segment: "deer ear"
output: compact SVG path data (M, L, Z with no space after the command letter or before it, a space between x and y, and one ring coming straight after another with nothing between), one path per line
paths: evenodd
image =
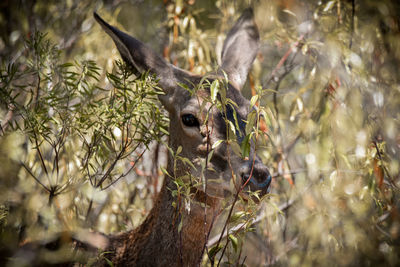
M253 10L250 8L244 11L233 27L229 32L224 43L221 58L222 63L221 66L222 70L227 74L230 81L240 90L246 81L248 73L259 49L259 32L254 20Z
M190 80L189 74L171 65L149 47L140 41L112 26L106 22L96 13L94 13L94 17L104 30L113 40L123 59L134 67L138 72L142 73L148 71L156 76L159 80L158 84L166 94L159 97L164 106L168 109L172 106L174 96L176 96L175 91L179 90L177 84L179 82Z

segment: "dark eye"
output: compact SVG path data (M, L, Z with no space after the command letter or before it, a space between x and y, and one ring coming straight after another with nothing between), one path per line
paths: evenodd
M200 126L199 122L195 116L191 114L186 114L182 115L182 121L185 126L192 127L198 127Z

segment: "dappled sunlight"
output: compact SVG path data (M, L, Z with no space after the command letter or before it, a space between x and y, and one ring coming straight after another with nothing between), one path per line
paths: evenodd
M0 259L0 265L11 259L10 267L30 263L31 250L20 250L21 246L60 240L57 255L71 256L64 245L76 239L83 240L93 247L104 241L98 232L109 234L134 229L143 222L156 200L164 179L173 179L176 187L168 192L179 200L173 203L175 209L194 214L193 203L208 207L205 172L217 177L210 181L209 196L221 200L221 213L208 236L202 260L204 266L230 265L265 266L399 266L400 222L399 218L400 156L400 86L399 82L400 48L399 4L394 1L242 1L201 1L115 1L111 3L68 1L63 5L38 1L31 10L9 3L6 8L15 19L6 19L5 12L1 11L0 24L7 30L0 33L1 76L0 84L0 253L8 256ZM162 92L157 78L150 73L139 74L121 61L117 50L93 20L92 11L99 11L106 20L148 44L173 65L207 77L193 90L180 85L190 95L198 95L199 106L208 110L195 126L203 130L214 122L213 109L220 111L226 132L226 140L207 140L206 157L190 161L180 148L175 151L168 147L169 121L157 98ZM253 7L260 35L260 47L242 93L250 102L252 108L241 124L238 109L227 95L227 75L218 69L226 33L250 2ZM230 152L224 159L230 169L234 156L250 162L258 155L271 174L272 182L268 191L251 192L250 185L263 185L249 177L242 187L236 180L240 175L232 171L228 179L218 179L218 166L210 163L223 148ZM168 156L181 172L200 166L199 173L189 172L177 177L165 169ZM44 253L45 261L54 262L54 255ZM196 186L205 196L193 192ZM215 128L209 127L205 137ZM217 71L223 78L214 78Z

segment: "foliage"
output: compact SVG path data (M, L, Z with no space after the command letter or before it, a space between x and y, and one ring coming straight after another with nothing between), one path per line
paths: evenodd
M97 86L101 77L100 70L93 61L88 61L60 64L59 50L49 42L44 34L37 33L27 43L28 61L11 63L1 68L1 104L16 118L2 125L3 157L10 157L12 162L6 162L6 168L9 163L23 167L15 174L19 177L14 181L9 181L8 172L2 173L2 181L11 187L3 187L1 202L7 205L15 206L16 211L26 215L17 218L11 222L25 228L27 237L36 239L49 233L84 226L99 216L91 208L108 204L106 190L123 178L128 179L131 172L152 140L160 140L165 133L168 120L160 110L157 101L157 95L161 93L152 77L147 75L136 78L125 64L117 61L114 73L105 73L111 85L110 91Z
M399 32L399 4L393 1L283 1L250 1L254 7L262 41L261 47L244 93L257 108L249 116L245 142L235 150L247 157L250 141L258 142L258 152L273 174L272 193L259 203L242 203L239 194L227 198L224 212L210 237L203 264L296 266L303 265L398 265L400 232L399 213L400 147ZM130 70L120 62L113 64L114 54L105 55L96 51L112 51L113 43L104 43L90 17L95 4L80 6L79 1L69 1L64 11L75 26L63 31L65 25L55 18L52 28L50 12L59 12L57 4L38 1L36 8L27 18L32 18L43 32L49 32L49 38L42 34L35 34L22 23L7 24L7 34L2 33L2 55L12 55L1 66L0 117L1 121L0 154L0 227L2 250L15 250L19 242L27 238L40 239L52 233L89 227L106 232L118 231L136 226L147 212L159 184L157 164L148 166L142 157L154 158L143 152L148 145L157 161L162 161L159 144L163 143L167 120L158 107L156 82L151 76L133 77ZM108 11L114 24L127 27L128 31L144 31L135 34L159 49L170 62L200 74L213 70L217 64L211 59L218 58L226 32L249 1L178 1L137 1L134 6L124 1L100 6ZM224 92L224 80L207 84L212 92L209 102L218 106L215 96ZM172 193L186 197L191 194L184 180L177 179L178 190ZM150 20L148 28L128 21L134 13L137 18ZM9 5L12 12L22 18L23 11ZM177 151L171 151L177 161L186 161ZM58 41L62 48L52 45L49 39ZM27 48L22 46L23 36L27 36ZM161 22L159 14L165 14Z

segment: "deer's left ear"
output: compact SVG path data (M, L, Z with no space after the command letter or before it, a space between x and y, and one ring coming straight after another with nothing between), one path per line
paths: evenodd
M149 72L156 75L159 80L158 83L166 95L160 95L159 97L164 106L170 111L174 109L174 104L177 100L177 96L179 96L184 89L177 85L179 83L186 83L191 80L192 80L193 76L186 72L168 63L160 56L149 47L140 41L129 35L110 25L106 22L96 13L93 14L96 20L110 37L112 38L118 49L123 59L133 67L140 73Z
M222 63L221 67L228 76L229 79L239 91L241 89L246 81L248 73L258 52L260 40L258 29L254 21L254 17L253 10L250 8L244 11L233 27L229 32L224 43L221 58Z

